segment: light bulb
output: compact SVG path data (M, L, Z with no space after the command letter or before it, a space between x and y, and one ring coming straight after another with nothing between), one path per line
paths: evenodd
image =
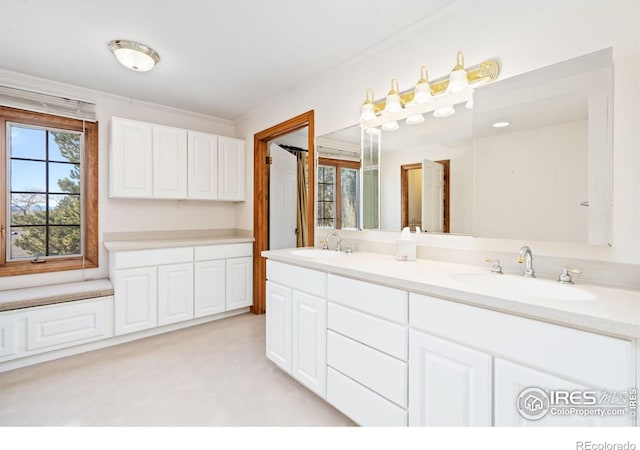
M428 82L427 75L427 71L425 66L422 66L421 71L421 76L416 84L414 92L413 104L422 104L427 103L433 100L430 86Z
M373 92L370 87L367 91L366 98L362 106L361 110L360 121L363 122L373 120L376 116L375 111L375 107L373 103Z
M395 79L393 79L391 85L392 86L386 98L386 102L385 107L383 111L384 114L388 114L400 111L402 110L402 106L398 92L398 81Z
M469 87L468 79L467 78L467 74L464 68L464 58L462 52L457 52L457 63L452 70L451 74L450 74L448 86L446 92L449 95L458 93L464 90Z

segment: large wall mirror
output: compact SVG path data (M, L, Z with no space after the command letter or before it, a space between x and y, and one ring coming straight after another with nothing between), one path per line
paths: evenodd
M333 152L333 158L360 162L358 192L349 194L357 204L358 216L356 228L398 231L404 226L419 227L426 232L471 235L479 237L584 243L603 245L611 243L612 162L612 52L606 49L478 88L475 93L473 110L466 109L463 104L456 106L456 115L436 119L428 115L422 124L409 125L402 122L398 130L366 132L358 125L317 138L318 154ZM317 218L321 218L321 208L336 216L335 211L324 207L347 193L326 189L323 199L318 188ZM336 227L336 219L317 223L319 227Z

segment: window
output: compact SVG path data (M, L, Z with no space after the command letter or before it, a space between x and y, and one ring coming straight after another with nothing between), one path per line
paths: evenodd
M0 209L3 213L0 218L0 276L17 275L94 267L98 266L97 193L97 123L90 122L9 108L0 107L0 117L3 132L0 141L0 172L5 181L0 188Z
M318 209L317 214L319 227L342 229L357 229L359 225L358 221L359 199L359 162L326 158L319 158L318 173Z

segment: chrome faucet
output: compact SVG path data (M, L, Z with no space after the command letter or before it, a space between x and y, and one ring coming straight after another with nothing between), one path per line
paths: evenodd
M336 251L341 251L341 239L337 233L335 232L331 232L326 236L324 246L323 244L323 249L328 250L329 248L329 240L332 236L336 238Z
M525 263L525 268L522 276L529 277L535 277L535 272L533 268L533 259L532 255L531 250L528 246L523 246L520 251L518 258L518 263Z

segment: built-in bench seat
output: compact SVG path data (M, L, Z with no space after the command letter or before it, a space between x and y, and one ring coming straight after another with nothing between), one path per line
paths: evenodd
M113 295L113 287L109 279L101 279L87 281L18 289L0 291L0 312L8 311L32 307L48 305L73 301L104 297Z

